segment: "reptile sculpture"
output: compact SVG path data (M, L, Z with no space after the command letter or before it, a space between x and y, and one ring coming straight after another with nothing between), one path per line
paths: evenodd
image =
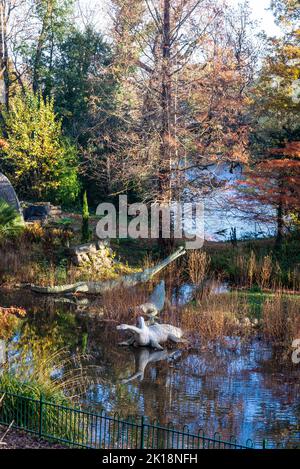
M125 345L148 346L158 350L163 350L161 344L165 343L169 340L176 343L185 342L183 338L183 332L181 329L169 324L157 324L157 323L147 326L143 317L138 317L137 322L137 326L135 326L124 324L117 326L117 330L126 331L130 331L133 336L128 340L120 343L119 345Z
M165 281L161 279L161 281L155 288L149 298L147 302L140 305L136 308L137 311L141 311L144 315L148 316L149 319L152 320L163 310L165 302L165 298L166 294L165 289Z
M115 288L125 288L132 287L138 284L147 282L153 278L153 276L160 272L172 262L186 253L185 248L181 247L176 251L153 267L148 268L141 272L137 272L131 275L122 276L116 279L101 281L95 281L79 282L69 285L49 286L43 287L45 286L30 285L32 291L37 293L48 294L84 293L97 295L98 294L103 294L106 292Z

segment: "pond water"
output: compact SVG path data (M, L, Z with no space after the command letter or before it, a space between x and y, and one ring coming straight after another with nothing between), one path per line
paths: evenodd
M192 284L188 283L185 283L174 289L172 295L172 305L182 306L192 301L196 290L196 286ZM205 288L210 291L210 294L220 294L229 292L230 290L229 284L226 282L215 281L213 278L205 283Z
M217 165L213 165L198 174L192 170L190 177L194 180L196 176L206 178L207 187L214 187L213 192L209 191L207 195L198 196L194 195L192 200L199 200L203 202L204 206L204 236L206 240L215 241L223 241L229 239L234 229L237 239L271 236L276 232L276 214L273 207L257 202L246 202L239 190L244 177L244 170L242 165L238 164L234 166L227 163ZM190 226L190 232L193 232Z
M21 362L32 362L49 356L64 347L72 354L84 353L83 365L87 370L88 379L81 391L80 399L82 404L96 411L104 409L111 413L119 412L125 415L146 415L166 425L171 420L177 428L187 424L195 432L201 427L209 436L218 430L226 439L233 435L243 444L250 437L258 447L266 437L269 446L284 445L300 445L300 365L288 368L280 364L272 347L257 337L243 342L238 338L225 338L222 344L214 343L202 348L201 342L190 350L174 348L161 352L156 352L143 349L122 348L117 345L120 337L115 328L116 324L96 314L78 312L78 308L42 297L36 297L20 292L13 295L0 295L0 302L2 306L13 305L26 307L28 314L11 337L2 344L2 354L14 366L18 367ZM54 376L63 378L68 371L57 363Z

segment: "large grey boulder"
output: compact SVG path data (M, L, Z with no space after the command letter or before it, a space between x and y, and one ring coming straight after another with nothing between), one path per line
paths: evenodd
M24 215L25 221L33 221L31 222L38 221L46 221L49 215L50 211L50 206L44 205L30 205L24 208Z
M56 221L62 216L62 211L60 206L53 205L49 202L38 202L31 204L24 202L22 204L23 208L23 212L25 221L29 222L33 222L37 221L41 222Z

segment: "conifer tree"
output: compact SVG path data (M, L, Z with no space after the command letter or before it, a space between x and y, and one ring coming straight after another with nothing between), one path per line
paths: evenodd
M89 210L87 197L87 193L85 190L83 196L82 216L82 242L88 242L90 238L89 221Z

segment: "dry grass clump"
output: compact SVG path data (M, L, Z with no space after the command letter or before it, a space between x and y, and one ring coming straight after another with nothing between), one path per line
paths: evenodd
M31 270L31 252L28 246L22 245L22 247L19 243L14 245L8 245L8 244L0 246L0 282L9 282L12 277L18 282L24 276L25 279L30 278Z
M201 339L201 341L221 340L225 337L237 335L244 338L257 336L257 334L271 344L280 350L280 358L286 360L290 360L292 351L292 344L295 339L300 339L300 314L299 307L300 303L298 299L280 294L272 296L268 296L262 300L261 307L261 317L258 319L252 317L250 302L244 296L243 300L238 294L222 295L205 295L202 300L193 305L189 305L183 308L180 313L176 313L169 317L170 321L182 327L194 340Z
M40 249L25 242L20 242L19 246L7 247L6 245L6 249L0 248L0 284L13 285L17 283L33 283L43 285L50 285L52 286L57 284L66 283L67 279L67 274L66 267L63 262L57 264L53 261L43 257Z
M191 250L188 255L187 268L188 274L190 279L193 284L198 286L202 285L205 279L208 274L209 269L211 260L209 255L205 251L197 250Z
M201 300L195 304L186 306L179 313L173 313L169 320L173 321L177 318L177 324L185 330L189 334L196 339L198 336L203 340L209 340L220 339L224 337L238 334L246 335L252 327L243 327L243 322L244 318L248 317L248 305L242 304L239 300L238 295L233 295L221 294L219 295L204 295Z
M22 393L22 385L26 391L27 385L33 391L36 385L37 395L39 394L39 389L43 389L43 393L50 396L58 394L62 396L67 396L66 399L71 399L76 400L79 396L84 394L91 384L102 382L102 370L96 365L89 365L90 356L83 354L71 354L65 347L50 353L43 351L38 355L28 347L27 354L24 350L19 354L17 363L13 360L3 366L0 381L2 388L10 392Z
M230 335L234 335L237 328L234 315L230 312L211 309L212 310L207 310L196 316L195 311L185 310L183 317L184 324L186 324L188 329L194 334L197 333L202 339L209 340L218 339Z
M152 291L152 287L147 284L147 286L139 286L139 288L119 288L106 292L101 299L101 310L104 315L104 318L110 320L117 322L122 321L129 321L130 324L134 324L135 320L139 313L136 307L145 302L149 294L149 291Z
M17 356L18 363L10 362L2 367L0 377L0 386L5 396L5 405L2 411L2 419L9 424L13 419L21 427L35 429L40 416L36 402L42 397L44 402L49 403L43 407L43 433L69 441L74 437L74 428L76 428L76 436L79 441L85 436L87 430L84 425L84 421L78 413L71 414L64 408L70 405L70 399L80 404L79 398L80 394L85 394L91 384L102 382L100 368L95 366L89 367L84 364L85 356L73 356L63 348L47 356L21 356ZM26 407L23 402L20 402L24 412L20 412L20 404L16 405L17 399L11 394L27 396ZM59 413L54 406L49 405L50 402L61 406Z
M278 269L279 265L273 260L271 255L267 255L260 258L257 257L252 249L249 256L245 256L244 254L238 254L233 260L232 268L236 276L235 280L237 284L248 286L250 289L254 285L258 286L263 290L272 287L277 289L281 287L280 280L278 277Z
M260 271L260 275L258 279L258 284L260 285L261 289L263 289L267 288L270 283L271 275L272 275L273 265L272 259L270 255L268 255L263 258Z
M300 312L299 310L300 302L287 297L283 298L280 294L273 297L266 299L262 307L262 328L264 336L276 346L280 347L284 347L290 350L293 340L300 338Z
M46 232L45 228L37 224L26 226L25 232L16 240L12 241L8 240L0 245L0 283L12 284L13 283L34 283L49 284L59 282L64 282L66 279L66 266L61 257L65 246L65 234L63 230Z
M299 237L295 236L286 238L280 250L276 249L274 240L270 239L261 239L245 241L240 241L235 248L229 243L206 243L204 249L211 256L210 271L212 274L219 275L237 286L249 287L250 288L255 286L265 290L291 290L296 291L300 289L300 274Z

